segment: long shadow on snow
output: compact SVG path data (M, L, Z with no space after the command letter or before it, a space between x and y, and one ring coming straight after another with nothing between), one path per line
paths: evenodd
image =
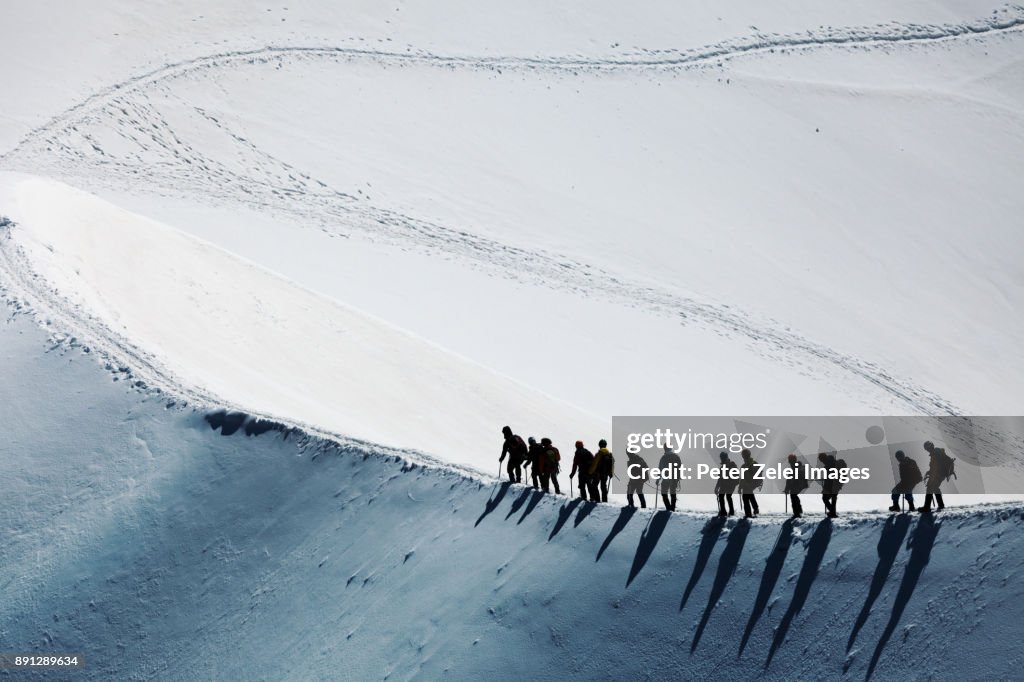
M849 637L847 645L847 653L853 647L858 634L870 615L873 605L881 593L887 581L889 574L905 538L910 524L910 519L908 515L900 515L887 519L877 546L877 551L879 559L873 576L868 595Z
M495 510L499 505L511 486L510 482L506 481L501 484L498 489L497 494L492 496L485 505L485 510L476 521L475 526L479 526L483 519Z
M626 506L620 509L619 515L614 524L609 534L600 547L595 559L595 562L599 561L604 552L610 545L613 540L626 526L636 511L636 507Z
M578 527L585 518L596 508L596 502L585 501L580 508L574 520L574 527Z
M827 549L832 533L832 524L831 519L825 519L820 522L809 541L807 547L807 551L790 604L776 632L764 668L768 668L776 652L783 642L795 616L800 612L806 601L817 575Z
M759 589L752 612L745 629L738 652L737 657L741 656L755 627L766 607L783 568L789 549L792 544L793 530L793 520L789 519L783 523L775 543L766 562Z
M513 502L510 509L505 518L506 521L519 510L525 504L527 500L534 491L530 488L526 488L519 497L516 498Z
M529 503L528 503L524 512L517 522L517 525L521 524L525 519L536 507L546 494L540 490L533 490Z
M739 521L729 534L726 541L726 545L721 555L707 605L694 635L690 650L691 654L696 650L714 608L722 597L729 581L736 569L750 528L750 522L744 519Z
M877 645L868 668L866 680L871 678L883 650L895 630L923 572L930 559L930 554L941 525L936 523L930 514L922 514L908 542L908 547L911 552L894 604L890 619Z
M721 534L725 521L725 517L716 517L709 520L701 531L703 535L692 572L679 606L679 611L683 610L693 590L701 577L715 545Z
M552 540L557 535L568 520L572 513L583 501L579 498L575 498L563 505L558 514L558 518L554 527L549 536L548 541Z
M671 515L670 511L665 510L654 513L641 535L626 584L627 588L642 569L651 555L663 532Z

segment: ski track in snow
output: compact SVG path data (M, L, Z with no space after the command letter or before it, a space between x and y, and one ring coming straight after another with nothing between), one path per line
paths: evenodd
M31 132L15 149L0 156L0 162L38 139L78 118L92 107L105 103L110 97L204 68L228 65L237 62L254 62L289 56L306 56L368 61L377 63L414 64L438 67L576 72L581 70L622 71L683 69L726 61L734 58L762 52L785 51L833 46L854 47L890 44L924 43L1019 30L1024 26L1024 6L1006 5L1001 15L955 24L894 24L860 27L826 28L789 34L759 33L706 46L686 49L640 49L632 54L617 58L557 56L540 57L443 55L410 48L405 52L334 46L266 46L261 48L223 52L164 65L98 91Z
M448 56L421 51L398 52L339 47L274 46L216 54L166 65L101 90L29 133L18 146L0 157L0 167L115 186L128 186L162 194L198 195L320 225L325 232L340 234L339 223L359 236L413 250L455 256L473 267L587 296L595 294L628 307L638 307L722 334L746 339L755 351L808 375L823 377L836 384L850 375L883 392L918 414L960 414L954 403L871 362L813 341L771 319L761 318L724 303L714 303L635 281L559 254L527 249L369 204L365 199L333 188L263 150L199 107L191 107L192 123L227 138L244 159L243 173L199 151L176 133L149 94L175 99L164 86L175 80L219 68L270 63L287 59L311 59L486 70L576 74L586 72L670 71L706 67L751 54L820 48L918 44L1019 31L1024 25L1024 7L1010 6L991 18L951 25L886 25L812 31L786 35L760 34L689 50L640 50L628 58ZM155 359L47 289L22 257L0 238L0 266L7 271L5 296L31 299L32 306L67 330L87 329L93 343L158 384L177 387L198 401L214 405L215 399L195 387L182 387ZM112 151L112 147L128 144L130 153Z

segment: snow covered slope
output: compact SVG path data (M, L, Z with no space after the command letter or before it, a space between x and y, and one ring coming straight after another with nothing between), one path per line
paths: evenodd
M343 305L307 290L209 244L54 181L10 176L0 180L0 204L17 225L0 237L4 280L23 294L38 273L46 282L31 300L44 318L51 309L80 340L119 358L147 382L185 395L218 396L236 406L326 431L407 449L443 453L449 461L491 471L501 445L500 429L505 422L524 424L563 443L585 433L608 433L611 425ZM53 298L47 288L56 288L64 297Z
M484 483L444 467L418 466L383 449L354 443L339 445L293 431L224 435L209 428L202 411L110 379L82 350L59 342L44 352L44 334L25 315L0 323L0 403L6 406L0 514L0 649L81 652L88 663L73 679L477 679L867 679L1013 679L1019 671L1024 559L1020 509L992 506L925 519L863 515L828 523L812 518L793 525L776 518L722 524L686 514L651 514L539 495L521 487Z
M523 4L418 8L309 3L257 12L230 2L173 5L142 15L113 0L73 40L99 39L112 53L57 66L29 45L13 52L31 68L3 76L19 84L38 68L68 84L64 106L49 102L55 81L18 99L52 115L26 116L0 165L62 178L146 215L194 233L298 282L606 419L612 413L1017 413L1024 407L1004 377L1023 374L1020 270L1021 150L1021 8L981 2L840 3L738 3L710 9L683 2L637 9L620 3ZM16 46L26 39L35 10L24 9L6 26Z

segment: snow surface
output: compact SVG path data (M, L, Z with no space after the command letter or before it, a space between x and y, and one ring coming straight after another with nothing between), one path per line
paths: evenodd
M11 315L0 326L0 463L0 651L81 651L89 666L74 679L595 679L1017 679L1021 667L1022 517L1016 505L978 505L923 519L864 512L888 503L884 496L841 496L839 521L818 521L819 500L807 495L808 518L794 524L771 512L753 523L590 505L493 481L500 425L567 444L607 436L612 414L1020 414L1022 369L1024 110L1024 8L987 1L654 3L439 0L425 4L306 0L266 7L239 0L61 3L7 3L0 22L0 295ZM682 497L688 509L711 508L711 496ZM205 417L227 414L228 428L214 431Z
M1021 7L981 3L786 3L767 9L754 2L711 8L660 5L641 12L614 3L522 4L418 8L304 3L260 10L233 2L180 3L140 12L129 3L107 0L90 7L90 21L65 8L45 29L50 40L86 45L74 58L35 39L46 4L18 7L0 29L12 61L0 82L19 95L5 107L0 167L65 181L100 197L117 219L92 224L60 202L100 204L52 183L32 183L32 210L20 207L23 180L4 179L19 272L10 291L17 297L32 289L36 308L64 308L69 335L86 318L96 342L161 375L165 391L183 382L202 396L325 431L418 449L489 472L494 467L492 432L502 424L563 443L606 436L612 414L702 414L1019 413L1023 407L1014 381L1022 372L1021 192ZM284 281L255 265L289 279L317 311L348 311L367 338L339 323L308 317L284 300ZM213 246L249 260L241 286L213 268L171 258L220 253ZM249 312L269 304L288 326ZM150 254L150 262L127 253L127 243Z
M254 13L222 1L192 15L187 3L142 17L111 1L101 22L118 57L61 65L59 79L103 82L65 107L46 106L4 155L1 165L63 179L211 242L604 419L616 413L1017 413L1023 406L1004 377L1021 375L1019 232L1021 159L1020 8L982 3L863 3L787 3L767 10L752 2L711 9L682 4L639 11L612 3L569 5L557 10L538 4L430 9L359 7L341 11L315 3ZM7 76L29 91L20 103L40 97L23 74Z
M12 177L0 189L0 204L17 225L4 249L23 252L34 271L68 297L68 306L90 311L100 324L75 329L84 342L113 353L119 350L105 334L109 329L163 361L171 376L163 381L176 387L201 387L208 396L231 396L234 405L295 423L309 423L328 431L398 447L444 453L450 462L488 465L500 453L502 425L507 421L532 424L540 432L564 443L576 434L608 432L608 425L565 404L440 349L367 315L307 290L212 245L52 180Z
M0 648L73 651L83 654L88 666L68 679L480 679L864 679L873 667L873 680L1015 679L1019 668L1024 566L1020 508L992 506L938 515L933 522L907 516L849 515L833 523L811 517L793 525L773 516L752 523L591 505L465 476L444 466L411 464L404 455L368 445L334 443L293 431L223 436L202 419L207 411L111 379L82 349L63 341L44 348L45 333L21 315L0 325L0 404L8 405L0 499Z

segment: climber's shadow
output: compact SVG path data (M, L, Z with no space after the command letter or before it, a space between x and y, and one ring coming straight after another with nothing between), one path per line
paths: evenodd
M483 519L487 517L491 513L498 507L510 488L512 482L506 481L499 485L497 492L488 499L483 512L477 520L474 526L479 526Z
M871 678L883 650L895 630L924 570L930 559L930 554L942 523L936 523L931 514L922 514L908 541L908 547L911 552L894 604L890 619L877 645L868 668L866 679Z
M627 588L642 569L651 555L663 532L671 515L670 511L665 510L654 513L641 535L626 584Z

